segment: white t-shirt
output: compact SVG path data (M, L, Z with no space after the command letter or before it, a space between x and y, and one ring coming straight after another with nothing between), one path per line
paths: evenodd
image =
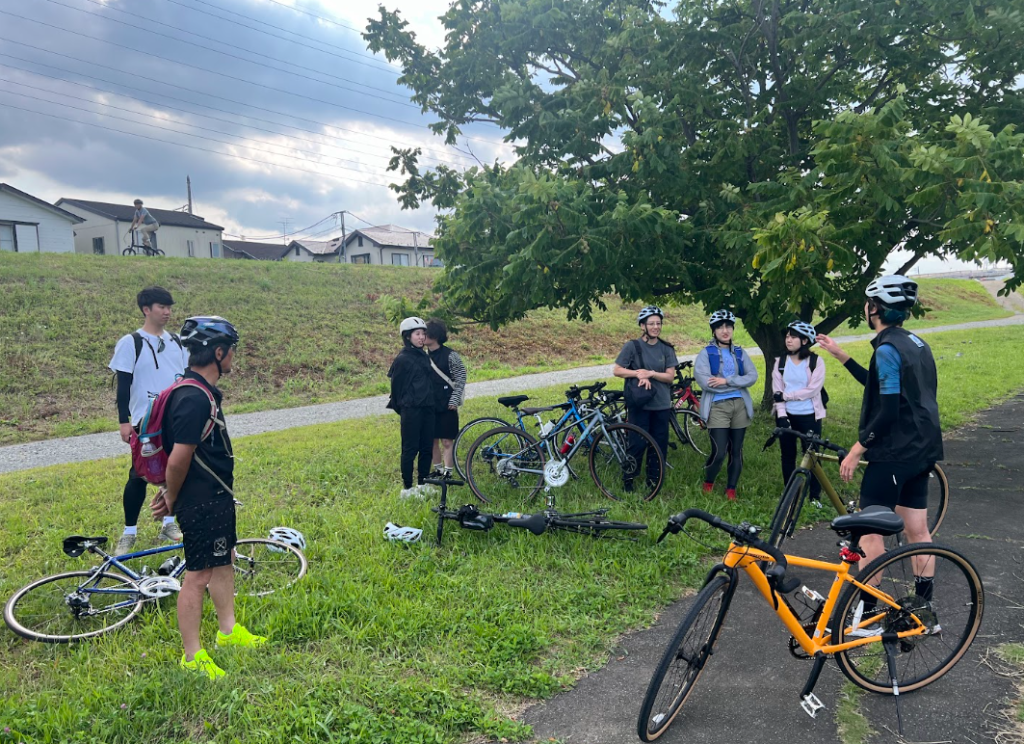
M792 358L788 357L784 368L783 379L786 390L798 390L808 386L811 374L808 359L795 364ZM814 414L813 400L786 400L785 407L788 415L803 415Z
M146 414L150 400L172 384L188 365L189 355L188 351L179 347L166 329L160 337L151 334L139 328L137 332L143 337L142 348L136 361L135 354L135 341L131 334L123 336L117 343L109 368L115 372L125 372L134 374L130 393L129 405L131 424L138 425ZM163 350L159 351L161 338L163 342Z

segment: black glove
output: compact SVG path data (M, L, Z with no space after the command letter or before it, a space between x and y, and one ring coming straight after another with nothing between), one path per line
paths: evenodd
M773 400L777 403L781 403L784 402L783 394L780 392L775 392L773 396Z
M790 421L788 417L780 417L776 419L776 427L784 429L790 429L791 425Z

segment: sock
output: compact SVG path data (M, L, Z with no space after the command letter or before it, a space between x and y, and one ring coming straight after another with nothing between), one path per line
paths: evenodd
M126 535L137 535L137 524L132 526L125 526L123 534Z
M171 516L165 516L163 519L163 524L165 525L169 524L174 523L175 519L175 517Z
M933 577L915 577L915 594L922 599L928 602L932 600L934 586L933 585L934 581Z

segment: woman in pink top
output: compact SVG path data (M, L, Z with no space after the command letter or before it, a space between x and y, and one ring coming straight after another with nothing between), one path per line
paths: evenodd
M792 321L784 332L787 355L776 359L773 367L772 380L776 426L783 428L791 428L799 432L820 435L822 431L822 421L826 415L823 391L825 376L825 362L810 351L815 342L816 332L811 324L800 321ZM786 484L796 467L796 437L782 436L780 440L783 479ZM815 502L819 499L821 487L817 480L812 478L810 482L810 496ZM802 449L806 449L806 444L801 440Z

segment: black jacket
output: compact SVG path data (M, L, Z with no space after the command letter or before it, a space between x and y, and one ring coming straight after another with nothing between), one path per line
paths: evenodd
M859 429L860 441L869 447L865 457L868 461L889 461L931 463L943 459L943 448L937 401L937 370L930 347L915 335L900 327L890 327L878 334L871 342L875 349L884 344L891 344L901 356L899 407L897 419L888 431L875 433L875 441L864 441L872 436L867 427L882 404L875 355L871 359L862 406Z
M431 367L427 352L408 345L395 358L388 373L391 383L391 403L399 412L408 408L435 408L437 396L437 389L433 378L438 377Z

